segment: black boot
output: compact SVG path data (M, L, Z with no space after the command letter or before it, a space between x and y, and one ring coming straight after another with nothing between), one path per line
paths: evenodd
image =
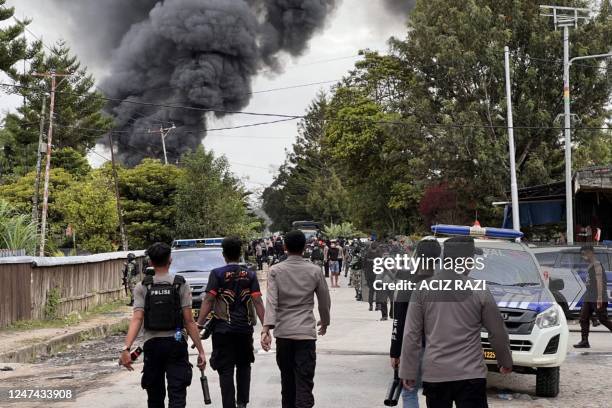
M369 311L373 311L373 305L371 304L369 304Z
M237 403L237 408L246 408L247 406L247 404L245 403L239 403L241 402Z
M583 336L581 341L573 346L575 348L590 348L590 345L588 341L588 338Z

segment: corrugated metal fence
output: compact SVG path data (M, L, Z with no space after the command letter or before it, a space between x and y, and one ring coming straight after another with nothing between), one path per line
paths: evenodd
M0 258L0 327L5 327L16 321L45 318L45 309L49 302L55 304L56 317L65 316L74 311L83 312L95 306L123 297L122 277L123 267L127 253L111 253L88 256L53 258L18 257L10 258ZM141 258L142 253L135 252Z

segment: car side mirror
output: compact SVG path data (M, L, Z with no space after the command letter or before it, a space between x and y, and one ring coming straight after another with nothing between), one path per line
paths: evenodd
M552 290L556 291L560 291L564 289L564 281L561 279L559 279L551 278L549 282L549 289Z

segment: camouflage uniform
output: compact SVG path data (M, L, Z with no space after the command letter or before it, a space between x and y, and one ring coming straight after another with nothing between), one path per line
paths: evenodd
M137 266L135 258L129 257L127 262L124 265L123 276L123 280L126 291L126 296L129 290L130 300L131 298L129 306L133 305L134 297L133 292L136 285L138 281L138 273Z
M350 279L350 283L355 290L356 294L356 299L361 302L362 298L362 262L361 257L359 253L353 253L350 267L351 269Z

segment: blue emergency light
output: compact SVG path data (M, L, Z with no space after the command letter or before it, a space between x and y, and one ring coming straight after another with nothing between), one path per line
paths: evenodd
M476 227L453 225L444 225L435 225L431 227L432 232L436 234L462 236L481 237L505 239L516 239L521 238L525 235L522 232L510 229L483 227L474 226Z
M219 246L222 244L223 238L203 238L199 239L180 239L172 241L172 248L178 248L176 249L185 248L198 248L210 246Z

